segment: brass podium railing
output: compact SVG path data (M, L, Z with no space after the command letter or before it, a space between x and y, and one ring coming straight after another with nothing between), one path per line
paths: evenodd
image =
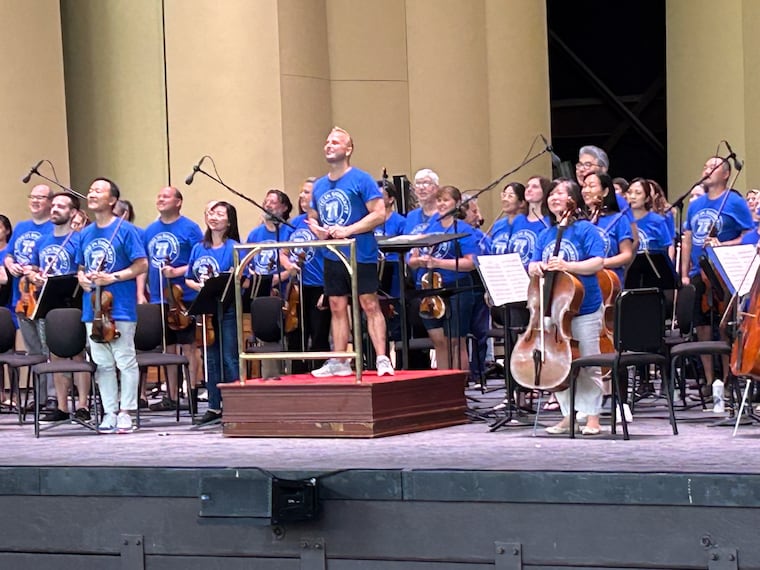
M241 244L234 247L234 277L236 296L236 320L238 336L238 344L240 371L244 370L245 360L312 360L333 358L354 359L356 383L361 383L362 373L361 329L360 310L357 287L356 239L332 239L301 242L270 242ZM326 248L335 253L348 270L351 281L353 340L354 350L337 352L323 351L313 352L299 351L249 353L245 351L245 340L243 335L242 278L246 269L253 257L262 251L300 248L317 247ZM339 248L348 246L350 255L345 255ZM254 314L251 318L254 337L255 335ZM244 382L243 373L240 382ZM281 333L285 334L281 327Z

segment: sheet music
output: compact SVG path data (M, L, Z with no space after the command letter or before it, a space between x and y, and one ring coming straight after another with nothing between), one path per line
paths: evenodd
M523 302L527 301L530 279L522 263L518 252L509 254L478 256L477 265L485 286L495 306L500 306L505 304Z
M760 264L760 256L756 255L757 247L751 244L741 244L739 245L719 246L712 248L712 253L719 264L718 268L721 272L732 295L738 290L740 296L747 295L750 291Z

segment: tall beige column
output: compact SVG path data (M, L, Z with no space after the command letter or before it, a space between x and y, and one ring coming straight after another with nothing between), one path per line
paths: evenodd
M755 32L760 22L760 4L752 0L727 0L717 3L706 0L669 0L667 4L667 41L669 194L672 199L688 190L688 186L699 178L705 159L715 153L720 140L726 139L746 162L746 167L735 185L739 190L758 185L760 153L760 110L756 103L760 80L760 39ZM720 155L727 151L722 147Z
M61 4L66 78L66 108L68 116L72 187L86 193L88 183L94 176L107 176L120 186L122 197L133 202L137 213L137 224L146 224L155 217L155 194L168 180L167 130L164 79L163 20L162 3L153 0L63 0Z
M0 139L0 170L3 174L1 213L7 215L13 224L29 217L26 197L33 185L45 181L34 176L26 187L19 180L39 160L45 158L54 163L59 179L66 185L69 180L69 173L59 1L55 0L4 0L0 23L0 67L3 71L0 77L0 113L3 135ZM39 169L52 178L52 172L46 164Z

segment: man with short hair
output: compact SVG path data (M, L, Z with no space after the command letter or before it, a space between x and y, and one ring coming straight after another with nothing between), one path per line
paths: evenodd
M128 433L134 430L131 412L137 409L139 374L134 343L137 315L137 293L136 276L146 273L148 266L144 245L135 226L113 214L113 207L120 196L118 186L109 179L100 177L91 182L87 196L88 207L94 213L95 221L81 231L81 246L77 255L79 285L83 288L83 319L89 336L92 359L97 366L96 379L100 389L104 412L98 431L108 433ZM110 293L111 308L102 305L102 298L108 299ZM119 384L116 373L117 367L120 373L121 393L119 398ZM101 303L96 299L94 295L100 295ZM94 307L100 307L99 315Z
M71 221L74 214L79 211L79 199L69 194L59 193L54 196L50 213L50 220L54 226L52 233L44 235L36 244L31 261L36 270L31 276L32 281L41 289L48 277L75 274L77 269L76 255L80 245L80 235L71 226ZM53 375L58 408L51 410L40 419L41 422L67 421L70 417L67 403L72 384L70 376L63 373L57 373ZM74 419L80 422L89 422L91 417L87 402L91 386L89 374L78 372L74 376L79 398L71 397L74 404ZM44 319L38 319L37 324L44 331ZM45 346L45 337L41 334L41 340ZM50 359L56 359L53 354Z
M335 126L330 132L324 146L324 153L328 166L328 174L315 182L309 218L310 228L319 239L337 239L356 238L357 274L356 278L360 305L366 316L369 335L377 356L376 365L378 375L394 375L394 370L386 352L386 324L377 298L378 282L377 268L378 250L373 230L385 220L385 207L381 193L370 174L349 165L355 146L348 132ZM350 328L347 310L351 286L351 280L347 269L335 253L326 249L324 263L325 293L329 298L332 319L331 328L334 350L341 353L347 350ZM311 372L315 377L350 376L352 372L349 362L331 357L322 367ZM342 248L345 255L349 248Z
M173 186L166 186L159 191L156 200L156 207L160 217L144 230L143 238L149 264L147 276L150 304L168 303L166 297L167 291L175 286L179 286L182 291L180 299L187 308L197 296L197 292L188 287L185 282L188 261L193 247L203 239L203 233L198 224L181 214L183 199L181 192ZM190 379L187 386L191 386L197 376L198 361L195 357L196 346L195 339L195 323L191 322L185 329L174 331L172 342L167 343L166 349L167 353L176 353L178 344L182 353L188 358ZM163 411L174 410L178 405L178 377L176 367L171 366L167 368L167 392L161 401L150 405L151 411ZM165 324L164 333L169 326Z

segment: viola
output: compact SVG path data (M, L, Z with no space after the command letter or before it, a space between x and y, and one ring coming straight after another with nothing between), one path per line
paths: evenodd
M436 295L432 295L421 298L419 313L421 317L431 319L441 319L445 314L445 303L442 297ZM438 289L442 288L442 277L439 272L435 272L430 269L422 277L421 281L422 289Z
M732 349L730 360L730 367L734 375L741 377L751 376L760 378L760 323L758 317L760 313L760 274L757 274L749 295L747 305L739 314L741 320Z
M602 295L604 311L600 336L600 353L609 353L614 352L614 311L615 301L621 290L621 285L619 277L613 270L608 269L604 269L597 274L597 279L599 283Z
M527 389L534 390L558 391L567 388L572 359L571 328L572 319L577 315L583 299L584 289L579 279L570 273L561 271L546 271L543 277L532 276L528 293L529 322L525 332L520 335L513 350L510 363L511 372L516 382ZM575 205L570 199L567 211L560 221L556 240L552 257L559 255L562 237L566 228L575 220Z
M37 302L37 288L27 276L22 276L19 280L19 288L21 295L16 305L15 312L21 314L31 319L36 310Z
M112 317L113 296L110 291L106 291L97 286L91 297L94 316L92 325L91 340L98 343L107 343L119 338L121 333L117 330Z

